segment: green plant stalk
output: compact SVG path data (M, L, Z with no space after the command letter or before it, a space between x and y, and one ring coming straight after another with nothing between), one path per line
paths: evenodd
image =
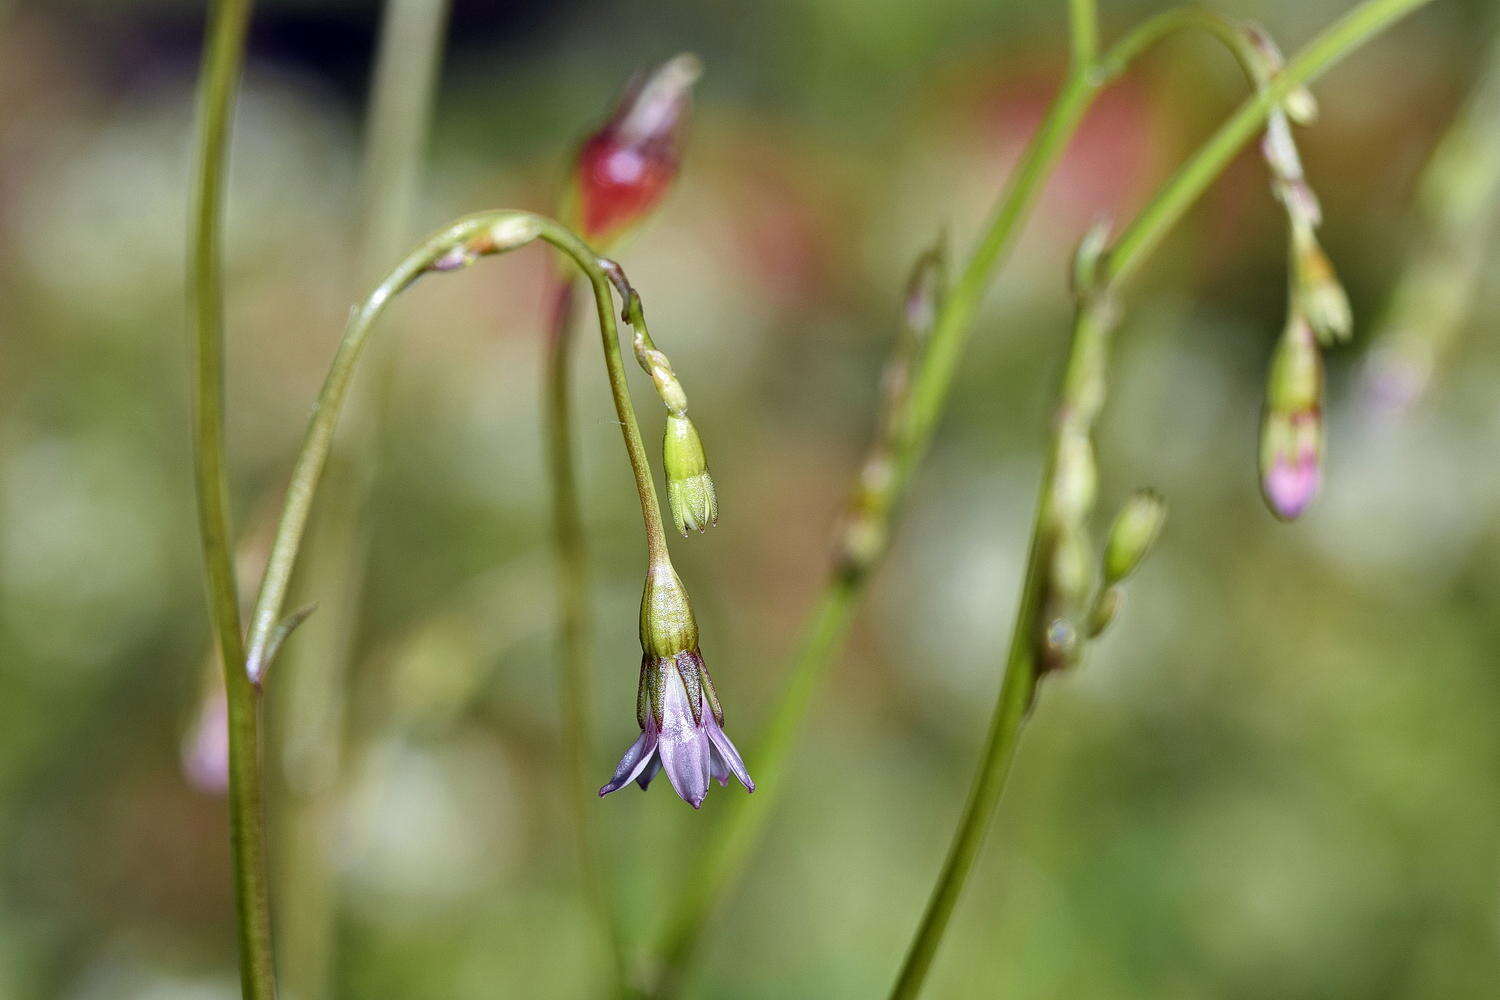
M224 320L221 233L228 138L234 102L242 70L251 6L249 0L217 0L210 7L198 94L198 150L192 198L188 288L195 335L195 478L201 540L206 566L216 643L224 669L228 717L230 829L242 995L250 1000L271 1000L277 995L269 909L269 879L265 835L259 696L247 677L230 538L224 434Z
M377 387L369 403L349 415L348 459L334 462L327 476L325 509L338 515L315 518L305 566L298 579L317 587L318 622L288 651L275 698L284 779L277 824L283 981L302 1000L320 1000L331 992L338 893L333 847L343 806L340 776L346 743L346 689L364 588L368 535L360 514L367 509L394 365L389 352L374 357ZM404 247L410 234L449 10L448 0L386 0L381 21L365 129L360 201L356 293L363 291Z
M320 394L295 465L266 570L251 618L248 658L252 676L263 677L269 666L266 656L273 633L282 620L288 585L298 557L312 504L331 446L335 427L357 362L375 323L391 300L427 271L450 269L443 264L461 250L467 259L511 248L494 246L492 235L498 224L532 227L536 237L563 251L584 273L594 291L607 372L641 507L650 561L669 560L666 538L649 463L631 402L620 350L611 287L591 249L558 222L531 213L512 211L478 213L455 221L423 243L390 272L351 317Z
M628 978L626 947L617 913L608 892L592 834L588 766L591 759L590 729L592 714L585 542L573 452L570 350L574 292L572 275L559 266L548 290L549 311L544 363L546 440L549 476L553 492L553 531L556 560L562 670L560 681L563 716L563 740L568 780L565 787L575 839L583 891L609 947L615 993L624 995Z
M1041 496L1006 669L980 765L948 855L891 995L894 1000L917 997L1002 793L1038 675L1030 634L1045 578L1042 556L1042 518L1053 472L1051 459L1042 480ZM1268 86L1249 100L1200 148L1124 231L1102 264L1100 277L1104 295L1119 288L1264 122L1269 111L1295 87L1308 83L1397 20L1432 0L1368 0L1329 27L1293 58ZM1075 330L1058 405L1060 413L1070 406L1069 390L1078 390L1084 382L1072 377L1083 356L1102 347L1096 338L1108 337L1107 327L1080 322Z

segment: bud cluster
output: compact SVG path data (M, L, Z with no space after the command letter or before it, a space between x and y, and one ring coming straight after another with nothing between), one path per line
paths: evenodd
M1089 528L1099 489L1092 434L1107 393L1106 373L1109 339L1119 317L1108 286L1101 281L1100 268L1109 230L1102 222L1085 237L1074 260L1073 283L1078 305L1071 349L1052 441L1049 469L1039 517L1034 590L1030 614L1032 661L1038 674L1069 667L1080 660L1087 640L1097 637L1115 616L1121 601L1120 583L1138 567L1159 534L1165 517L1165 504L1152 491L1140 490L1127 501L1111 528L1102 559L1094 557Z
M642 299L616 262L600 258L600 267L615 286L623 301L622 317L633 331L633 353L639 365L649 376L668 414L664 435L663 454L669 507L676 527L685 537L690 530L700 532L717 523L719 509L715 487L709 471L701 438L687 414L687 396L666 354L654 344L644 317Z
M941 240L917 259L905 288L901 328L881 375L881 394L874 437L859 472L839 530L837 556L842 573L856 575L867 571L885 548L889 530L889 519L897 488L898 465L911 437L910 403L912 372L920 359L947 293L946 245Z
M1323 386L1321 347L1345 341L1352 331L1352 317L1347 296L1315 234L1322 220L1319 201L1307 182L1288 119L1308 120L1312 109L1310 96L1271 112L1261 150L1273 177L1273 188L1287 213L1289 226L1289 295L1287 323L1271 362L1262 422L1259 465L1263 496L1275 516L1287 520L1295 519L1310 505L1320 487L1323 450L1322 402ZM1280 57L1267 37L1260 33L1261 45L1268 46L1274 58L1273 70L1280 68Z

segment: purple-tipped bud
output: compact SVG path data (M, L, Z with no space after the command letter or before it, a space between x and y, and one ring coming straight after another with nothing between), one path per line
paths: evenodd
M708 793L710 778L726 786L731 773L751 792L756 788L737 749L723 729L723 711L713 683L698 648L697 627L682 583L669 564L652 564L642 601L641 632L643 655L637 699L637 720L642 733L623 755L610 781L598 790L602 797L634 781L645 789L658 771L665 771L676 793L697 810Z
M1261 433L1260 468L1263 496L1274 515L1287 521L1302 515L1317 494L1321 483L1323 440L1321 408L1323 377L1321 353L1311 326L1299 315L1292 316L1272 359Z
M608 121L582 144L575 163L574 180L578 226L584 238L597 247L606 245L643 220L655 208L675 178L679 168L682 140L691 105L691 88L701 74L701 64L695 56L682 53L647 75L632 82Z

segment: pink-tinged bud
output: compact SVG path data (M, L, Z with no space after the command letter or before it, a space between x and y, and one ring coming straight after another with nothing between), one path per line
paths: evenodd
M582 144L575 166L576 223L585 239L598 248L606 245L637 224L658 204L678 172L682 140L691 104L691 88L701 74L701 64L694 55L684 54L675 57L629 87L609 120Z
M1261 433L1260 468L1263 495L1274 515L1285 520L1296 519L1310 504L1320 489L1323 443L1321 404L1323 385L1322 359L1314 332L1303 316L1293 315L1272 360Z

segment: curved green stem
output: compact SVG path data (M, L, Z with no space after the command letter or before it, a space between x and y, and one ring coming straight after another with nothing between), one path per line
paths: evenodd
M1264 89L1242 105L1176 174L1119 237L1103 264L1102 279L1116 284L1128 278L1130 274L1260 128L1270 110L1296 88L1311 81L1387 27L1432 0L1366 0L1328 28L1292 58L1283 71L1275 76Z
M642 509L650 559L668 559L666 540L653 479L626 383L610 286L593 251L567 229L551 219L525 212L499 211L466 216L433 235L394 268L351 317L315 407L293 473L263 581L252 616L247 663L250 677L260 680L266 671L268 643L282 618L287 589L334 432L355 367L374 324L391 300L426 272L452 270L486 254L505 251L537 237L567 254L587 277L594 293L608 377ZM524 236L507 243L511 236L524 232Z
M1242 26L1217 11L1197 4L1189 4L1159 13L1130 31L1099 60L1097 74L1105 80L1114 80L1145 51L1169 36L1185 30L1203 30L1221 42L1233 55L1251 82L1258 86L1266 82L1259 59Z
M211 5L198 96L198 152L193 195L189 292L196 344L194 457L199 526L207 572L214 629L225 676L228 717L230 822L242 994L251 1000L271 1000L277 995L269 910L269 876L266 851L258 694L245 674L238 597L231 552L224 436L224 357L221 237L226 154L232 110L242 68L251 6L249 0L219 0Z
M907 1000L918 995L999 800L1038 677L1031 630L1044 585L1042 522L1053 471L1050 458L1043 480L1026 573L1004 677L978 771L948 855L891 995L894 1000ZM1125 231L1101 268L1099 294L1108 294L1140 266L1170 228L1264 122L1270 110L1294 88L1308 82L1389 25L1430 0L1367 0L1312 41L1263 89L1243 106L1198 151ZM1069 356L1068 373L1083 355L1100 348L1109 331L1104 326L1085 322L1089 310L1081 308ZM1058 407L1061 412L1069 406L1069 384L1077 385L1066 373Z

